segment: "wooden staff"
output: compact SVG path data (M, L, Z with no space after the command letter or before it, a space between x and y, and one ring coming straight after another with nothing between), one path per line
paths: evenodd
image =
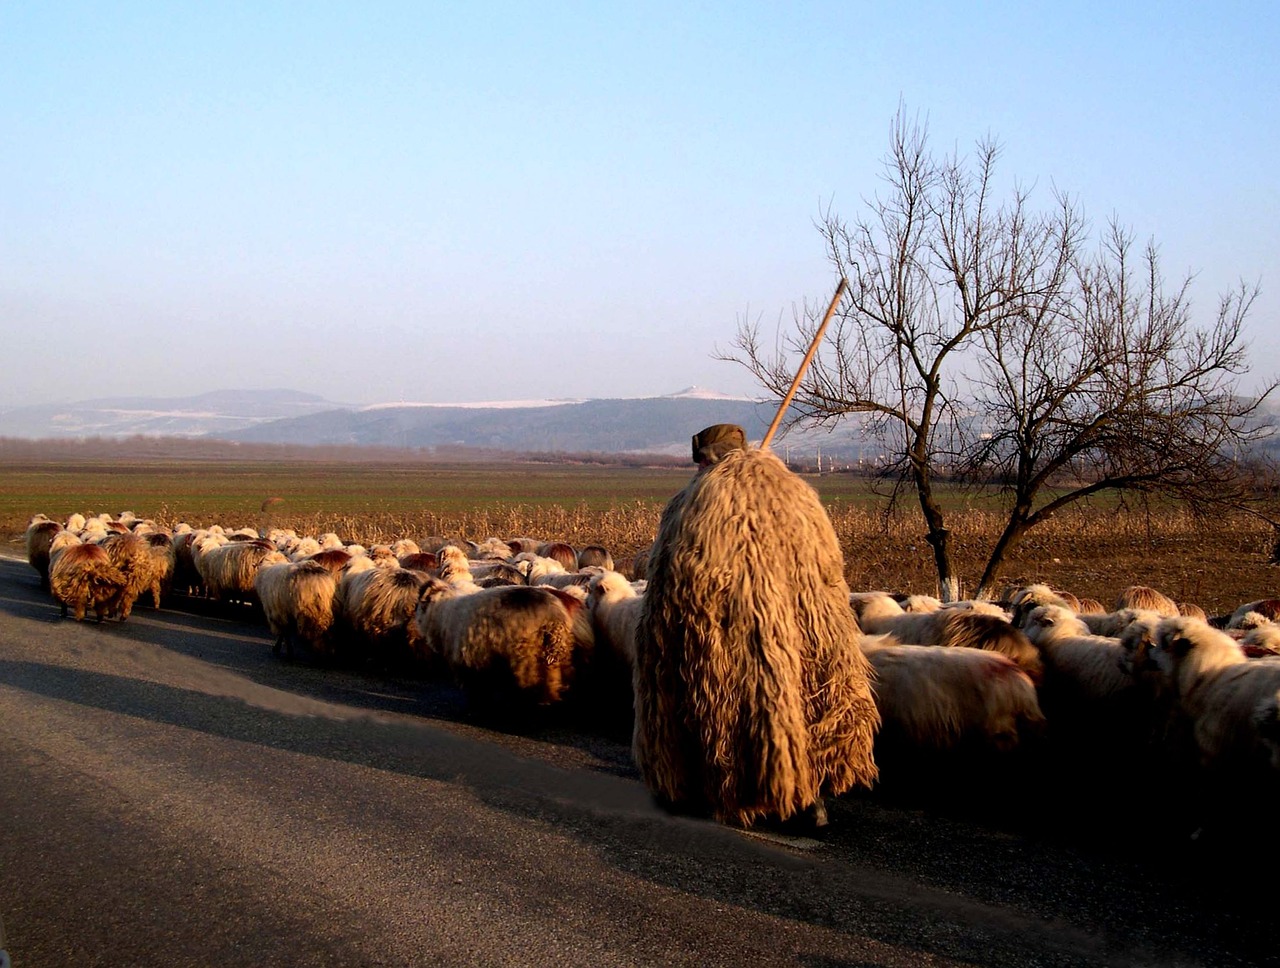
M761 449L766 449L780 424L784 413L795 394L803 377L813 358L827 326L836 311L839 302L848 287L847 278L842 276L821 324L818 329L799 368L795 377L760 445Z

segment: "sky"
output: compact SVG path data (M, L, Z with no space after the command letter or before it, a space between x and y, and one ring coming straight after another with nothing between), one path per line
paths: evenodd
M49 3L0 5L0 408L119 395L182 396L216 389L289 387L347 403L658 396L694 385L734 395L760 393L743 367L717 359L744 320L789 330L795 306L827 303L836 282L814 222L827 210L854 220L875 192L898 107L926 121L934 149L966 151L988 134L1004 144L1000 173L1034 187L1033 202L1049 207L1053 187L1072 194L1098 228L1113 218L1158 245L1168 278L1193 274L1196 313L1209 320L1220 294L1242 281L1262 286L1248 325L1258 379L1275 373L1280 340L1280 5L1257 3L696 3L360 3Z

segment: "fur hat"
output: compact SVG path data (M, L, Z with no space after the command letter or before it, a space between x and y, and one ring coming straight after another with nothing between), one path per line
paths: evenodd
M746 439L744 429L737 425L725 423L713 425L703 429L692 437L692 460L699 465L716 463L733 450L746 450Z

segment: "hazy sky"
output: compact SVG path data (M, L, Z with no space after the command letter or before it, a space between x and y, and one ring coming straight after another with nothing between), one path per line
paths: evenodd
M872 192L898 103L928 119L934 147L943 151L991 132L1006 144L1001 172L1038 186L1035 199L1048 205L1050 185L1073 193L1098 226L1112 216L1160 244L1169 277L1198 272L1194 301L1207 319L1219 293L1243 279L1263 285L1250 330L1262 371L1274 372L1280 341L1280 4L1256 3L648 3L72 4L49 2L0 5L0 328L5 352L0 406L126 394L171 396L234 387L292 387L350 403L663 395L693 384L736 394L755 390L743 369L711 358L748 317L771 327L804 300L826 302L834 283L814 221L826 206L852 219Z

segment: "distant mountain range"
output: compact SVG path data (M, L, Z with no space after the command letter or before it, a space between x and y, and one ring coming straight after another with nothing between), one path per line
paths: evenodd
M394 403L358 407L291 390L220 391L183 398L132 397L91 400L57 406L36 406L0 410L0 436L32 439L151 436L207 437L233 441L299 445L372 445L407 448L466 447L526 453L688 453L690 435L711 424L724 422L742 425L751 440L762 438L776 411L776 402L759 402L692 387L674 394L653 398L514 401L454 405ZM834 434L803 434L804 446L849 452L860 445L851 433Z

